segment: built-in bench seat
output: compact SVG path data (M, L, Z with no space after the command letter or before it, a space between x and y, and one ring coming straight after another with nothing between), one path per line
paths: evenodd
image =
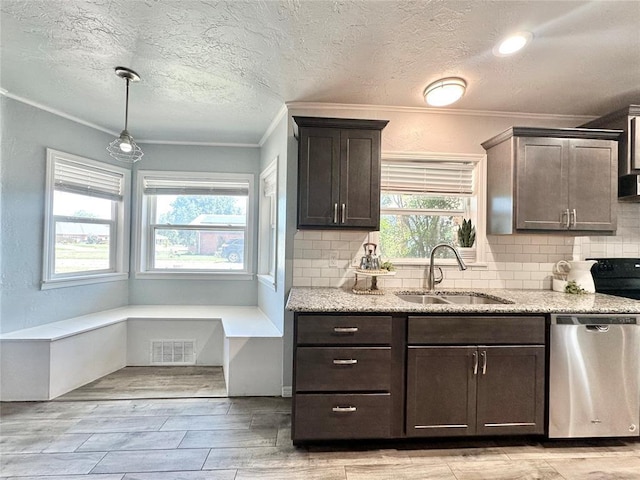
M258 307L227 306L161 305L133 305L94 313L0 335L0 401L49 400L126 366L148 364L149 339L163 339L199 337L198 349L206 357L205 364L223 366L228 396L272 396L281 394L282 374L282 333Z

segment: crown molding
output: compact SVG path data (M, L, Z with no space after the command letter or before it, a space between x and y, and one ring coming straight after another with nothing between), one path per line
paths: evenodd
M271 122L258 144L261 148L268 138L273 132L277 126L280 121L285 117L288 111L287 105L283 104L272 121Z
M170 145L181 146L194 146L217 147L224 147L247 148L260 148L261 144L241 143L229 143L207 142L179 141L174 141L166 140L168 141L158 140L146 140L137 140L137 143L142 144Z
M69 114L65 112L31 100L27 98L14 94L0 87L0 94L14 100L74 122L75 123L106 133L112 136L118 136L119 132L113 131L99 125ZM160 141L154 140L136 139L136 143L141 144L159 144L170 145L193 146L221 147L250 148L259 148L261 144L228 143L206 142ZM283 114L279 111L278 115Z
M404 113L435 114L445 115L514 118L550 120L557 119L576 121L580 121L591 120L598 117L583 115L545 114L535 113L474 110L450 109L444 108L422 107L391 106L381 105L353 104L339 104L308 102L286 102L285 105L289 110L298 109L327 110L345 110L385 112Z
M0 89L0 94L17 101L33 107L47 112L74 122L114 136L120 135L119 133L72 115L62 111L34 101L18 95L13 94L5 89Z

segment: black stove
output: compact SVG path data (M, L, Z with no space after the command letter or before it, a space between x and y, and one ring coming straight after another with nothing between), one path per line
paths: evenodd
M599 262L592 266L591 272L594 280L596 292L640 300L640 258L592 258L588 260L595 260Z

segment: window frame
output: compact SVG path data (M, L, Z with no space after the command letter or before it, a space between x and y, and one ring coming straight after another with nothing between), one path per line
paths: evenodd
M43 243L43 260L41 290L123 280L128 279L129 269L129 224L131 173L128 169L53 149L46 148L46 171ZM101 170L111 174L122 176L121 185L121 199L112 199L112 219L91 219L84 217L54 215L54 195L56 190L65 192L65 189L56 188L56 173L55 168L58 161L63 164L73 164L77 167L86 167L87 173L97 170ZM105 269L59 274L55 274L56 225L60 222L65 222L109 225L110 232L109 253L109 268ZM75 194L83 195L76 190ZM101 195L85 195L93 197Z
M254 179L254 174L187 171L145 170L137 171L135 224L136 228L135 251L135 264L134 279L183 279L202 280L219 279L252 280L254 276L254 212L255 208ZM246 181L248 185L248 192L244 249L244 268L240 270L182 269L164 269L150 268L153 264L155 245L153 241L152 229L159 227L151 221L155 211L155 199L149 202L149 197L154 196L144 194L144 183L146 177L156 177L174 180L178 179L191 180L196 179L206 181ZM200 226L185 228L195 230L220 229L219 226ZM169 225L161 225L166 229L171 229ZM231 227L230 230L241 230L237 227ZM181 224L178 229L185 229Z
M277 255L278 233L278 207L277 203L278 193L278 157L275 157L265 168L260 174L259 199L259 221L258 244L258 280L272 289L277 292ZM265 187L266 182L272 182L273 186L268 193ZM266 199L269 199L267 212Z
M460 154L425 152L382 152L381 159L381 165L389 161L417 161L422 160L436 162L470 162L475 164L475 193L471 195L466 218L472 218L476 229L476 261L466 263L475 267L481 267L486 266L485 259L485 249L486 239L485 235L486 207L485 193L486 177L486 155L478 154ZM400 265L407 265L426 266L430 264L429 257L423 258L384 258L395 264ZM424 210L400 209L386 209L381 206L381 216L385 213L397 213L399 210L406 214L429 212ZM438 259L438 264L455 264L455 259ZM379 232L375 232L370 241L379 243ZM436 209L433 213L439 213L444 211ZM381 185L381 196L385 191ZM384 251L380 252L384 255Z

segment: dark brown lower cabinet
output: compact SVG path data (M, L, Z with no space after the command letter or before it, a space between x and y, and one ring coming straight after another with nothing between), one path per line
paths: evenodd
M432 315L329 313L296 313L294 324L292 427L292 443L355 439L388 439L454 436L544 434L545 316L485 315Z
M543 345L509 345L505 346L409 346L407 364L407 402L406 435L412 437L489 435L544 434L544 374L545 350Z

